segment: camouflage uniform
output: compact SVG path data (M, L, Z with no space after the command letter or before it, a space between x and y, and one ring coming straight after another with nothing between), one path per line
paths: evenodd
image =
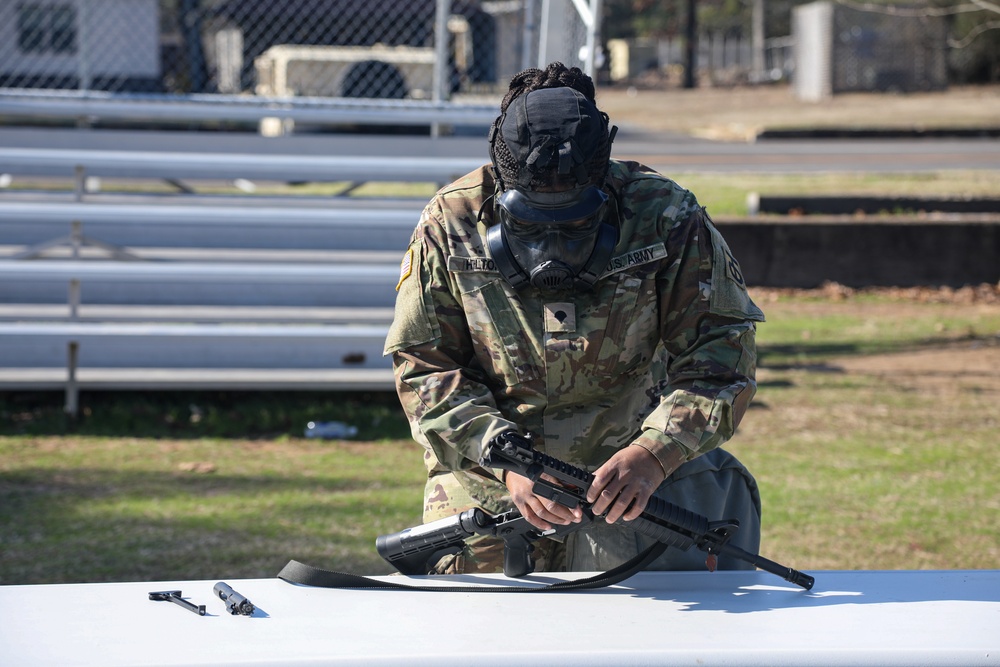
M618 195L621 235L608 266L592 292L544 293L529 287L515 293L495 269L483 242L491 216L491 203L479 214L495 185L486 166L441 189L424 210L402 262L394 320L384 350L393 357L397 389L416 441L423 445L428 473L423 521L427 522L477 505L494 514L513 506L499 472L478 466L483 444L509 428L532 433L538 450L593 471L619 449L634 443L652 452L671 475L657 493L717 520L732 508L752 524L759 521L759 502L752 477L733 457L716 448L732 435L755 391L755 323L764 316L748 296L736 259L693 195L670 180L636 163L612 161L608 183ZM599 522L599 526L572 534L562 546L543 539L535 553L539 569L600 569L631 557L643 544L633 531ZM460 559L441 564L440 571L499 570L499 548L491 538L478 538ZM693 565L669 549L660 569L686 569ZM742 486L743 507L726 507L726 487ZM747 537L740 546L756 551L759 523L743 527ZM706 494L714 507L692 505ZM705 475L711 476L715 491L705 491Z

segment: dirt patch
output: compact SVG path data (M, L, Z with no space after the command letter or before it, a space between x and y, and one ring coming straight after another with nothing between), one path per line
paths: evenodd
M991 340L968 342L944 343L932 348L889 354L847 358L834 360L828 365L846 373L872 376L882 379L895 386L917 391L930 391L942 397L961 394L970 391L1000 395L1000 342Z
M772 302L783 296L795 296L827 299L837 302L846 301L857 296L877 296L893 300L901 304L909 302L921 304L928 303L937 303L961 305L983 304L990 305L1000 305L1000 283L984 283L977 285L968 285L958 288L947 286L882 287L853 288L829 281L815 289L783 288L751 288L750 292L754 299L760 302Z

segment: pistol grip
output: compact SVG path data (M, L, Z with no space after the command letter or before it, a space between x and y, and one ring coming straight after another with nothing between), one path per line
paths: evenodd
M521 539L515 539L517 540L505 541L503 571L505 576L512 578L519 578L531 573L534 569L534 564L531 554L533 547L528 541Z

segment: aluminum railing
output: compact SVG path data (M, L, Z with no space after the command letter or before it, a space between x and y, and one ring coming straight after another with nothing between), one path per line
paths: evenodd
M196 324L61 322L0 322L0 367L6 369L31 367L58 368L65 366L65 359L57 352L73 342L79 346L78 365L108 368L261 368L386 369L389 365L381 354L388 326L358 325Z
M372 181L393 182L446 183L483 165L483 160L476 158L265 155L229 153L152 152L120 150L93 150L26 148L0 148L0 172L44 176L73 176L81 180L89 175L122 178L260 180L264 181L365 182Z
M293 201L283 205L255 205L249 202L239 205L156 203L146 204L111 204L87 202L17 201L0 201L0 244L29 246L22 251L25 256L41 253L48 246L71 243L74 234L84 243L84 237L115 246L193 247L202 248L246 248L332 250L381 250L402 252L420 216L420 204L396 208L366 205L363 201L343 206L296 206Z
M55 260L2 260L0 264L0 301L7 303L78 303L168 305L272 305L333 307L389 307L395 302L395 287L399 274L398 264L352 264L282 263L190 262Z
M258 123L266 118L277 118L302 123L337 125L417 126L422 125L489 126L498 114L498 104L473 104L449 102L297 97L293 98L279 98L221 95L162 96L116 94L96 92L77 93L53 91L47 92L8 89L0 91L0 115L41 118L126 120L131 121L212 121L217 122L234 121Z

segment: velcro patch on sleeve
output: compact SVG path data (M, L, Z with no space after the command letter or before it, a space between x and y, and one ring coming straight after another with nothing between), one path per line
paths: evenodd
M710 231L713 254L712 276L710 298L710 310L717 314L742 319L764 321L764 314L750 298L742 271L736 259L721 234L712 223L708 222L707 226Z
M400 268L400 276L395 289L398 292L404 281L412 274L413 262L413 249L411 248L406 251L401 261Z
M440 335L436 317L432 307L426 305L421 267L422 255L419 241L411 244L402 260L393 320L386 338L384 353L388 354L409 346L422 344L432 340Z

